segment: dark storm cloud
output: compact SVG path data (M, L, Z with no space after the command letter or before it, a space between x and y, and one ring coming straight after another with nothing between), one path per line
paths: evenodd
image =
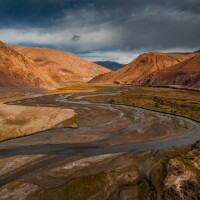
M74 6L76 1L72 1L52 0L1 0L0 11L1 18L0 23L1 21L1 26L11 26L14 24L18 26L35 26L39 27L44 26L51 26L53 20L62 17L63 11L66 9L72 9Z
M149 50L186 49L192 49L199 48L200 40L200 0L108 0L30 0L1 0L0 11L0 24L2 32L0 34L7 41L13 43L28 42L34 42L32 38L36 40L41 44L64 46L69 49L76 49L81 51L96 50L113 50L113 49L122 51ZM10 36L7 37L6 30L10 28ZM22 29L25 36L20 39ZM15 39L11 39L13 35L17 35ZM74 46L74 41L80 41Z
M72 38L72 39L74 42L78 42L80 38L80 36L78 35L74 35Z

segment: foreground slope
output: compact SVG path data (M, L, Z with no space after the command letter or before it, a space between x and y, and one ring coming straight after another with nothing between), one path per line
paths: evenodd
M73 54L56 50L45 48L41 48L23 47L15 46L14 49L23 55L32 59L33 60L40 66L47 71L48 75L54 80L60 84L63 84L69 81L87 81L98 75L106 73L111 71L107 69L89 61L87 61Z
M55 82L45 74L43 70L38 70L39 66L30 59L20 54L2 42L0 42L0 90L3 91L7 92L13 90L27 90L35 88L40 89L51 89L57 86Z
M108 74L98 76L91 80L91 82L104 83L125 83L139 85L143 85L152 73L153 73L160 70L165 69L171 66L186 60L194 56L196 54L189 54L169 53L165 53L151 52L149 53L145 53L139 56L131 62L122 68L114 72L106 73Z
M179 85L187 87L200 88L200 54L197 54L197 55L185 61L170 67L171 68L164 69L157 72L150 77L148 81L147 79L147 84L155 86L158 86Z

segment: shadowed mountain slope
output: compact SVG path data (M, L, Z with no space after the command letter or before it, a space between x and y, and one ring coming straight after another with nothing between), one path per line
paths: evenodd
M153 74L152 75L146 82L145 84L147 84L155 86L167 86L172 85L177 86L183 86L196 88L200 88L200 56L198 53L197 55L191 58L190 59L180 63L172 66L166 69L161 70Z
M109 69L114 71L117 70L125 65L126 64L117 63L119 62L109 61L95 61L96 64L103 66Z

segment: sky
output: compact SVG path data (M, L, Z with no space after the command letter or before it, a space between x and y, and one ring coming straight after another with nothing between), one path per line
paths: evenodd
M58 49L74 53L89 60L96 61L110 60L122 63L127 63L141 53L151 51L174 52L183 52L192 51L200 49L200 0L0 0L0 40L10 45L17 45L46 47Z

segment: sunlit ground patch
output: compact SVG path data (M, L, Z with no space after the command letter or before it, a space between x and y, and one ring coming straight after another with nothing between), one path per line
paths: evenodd
M28 135L41 131L42 131L58 126L76 127L74 115L75 117L76 113L71 109L65 109L45 107L38 107L20 106L0 104L0 140L4 140L21 136ZM66 121L69 120L69 122Z

